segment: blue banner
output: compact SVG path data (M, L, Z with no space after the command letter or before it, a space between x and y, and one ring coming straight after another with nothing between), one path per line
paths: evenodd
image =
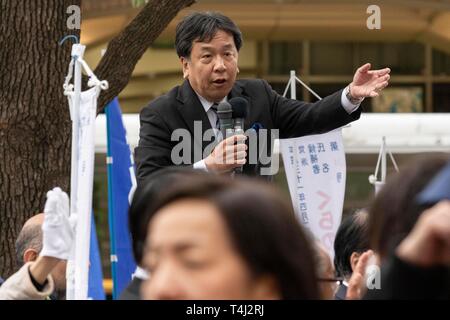
M126 138L126 131L122 119L121 111L117 97L106 107L107 131L108 196L108 203L110 236L111 258L113 285L113 299L117 299L130 281L136 268L131 245L131 238L128 226L128 217L129 201L136 186L132 154Z
M101 259L98 242L96 230L96 226L93 213L91 216L91 225L90 248L90 257L89 259L90 263L89 267L88 288L88 298L95 300L105 300L106 297L103 286L103 277Z
M450 200L450 162L448 162L444 168L435 176L425 188L417 197L417 202L420 204L426 204L431 205L443 200Z

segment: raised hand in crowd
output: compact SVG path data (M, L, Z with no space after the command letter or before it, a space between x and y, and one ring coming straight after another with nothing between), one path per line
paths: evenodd
M431 208L423 212L412 231L402 242L398 247L396 251L397 257L410 264L422 267L445 266L450 266L450 201L446 200L440 202Z
M361 299L364 295L367 289L366 284L366 271L370 264L374 262L375 256L374 252L372 250L368 250L361 255L357 263L355 268L349 281L346 296L346 300L357 300Z

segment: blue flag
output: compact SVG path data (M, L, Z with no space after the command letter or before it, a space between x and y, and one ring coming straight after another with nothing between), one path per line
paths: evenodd
M132 275L137 267L132 253L131 238L128 225L128 216L129 202L136 186L136 180L134 172L134 164L130 148L127 142L125 128L123 124L121 111L117 97L106 107L107 131L107 153L108 175L108 204L110 236L111 258L113 285L113 299L117 299L123 290L132 279Z
M433 204L446 199L450 200L450 162L448 162L444 168L437 174L425 188L417 197L417 202L420 204Z
M91 225L90 248L90 256L89 260L90 262L89 270L88 287L88 298L95 300L105 300L105 294L103 286L103 277L101 259L98 243L94 216L92 213L91 218Z

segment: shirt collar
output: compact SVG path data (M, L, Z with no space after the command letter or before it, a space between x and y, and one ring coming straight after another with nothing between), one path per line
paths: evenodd
M196 92L194 91L197 95L206 113L207 112L208 112L211 107L215 103L207 100ZM228 99L226 95L219 103L228 101Z

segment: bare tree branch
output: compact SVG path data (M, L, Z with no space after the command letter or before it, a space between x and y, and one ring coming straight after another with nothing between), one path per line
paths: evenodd
M193 4L196 0L153 0L148 3L128 26L116 37L109 44L106 52L95 71L98 78L108 80L110 86L108 90L103 92L99 98L97 113L101 112L106 105L123 90L129 81L136 64L148 48L176 15L180 10Z

